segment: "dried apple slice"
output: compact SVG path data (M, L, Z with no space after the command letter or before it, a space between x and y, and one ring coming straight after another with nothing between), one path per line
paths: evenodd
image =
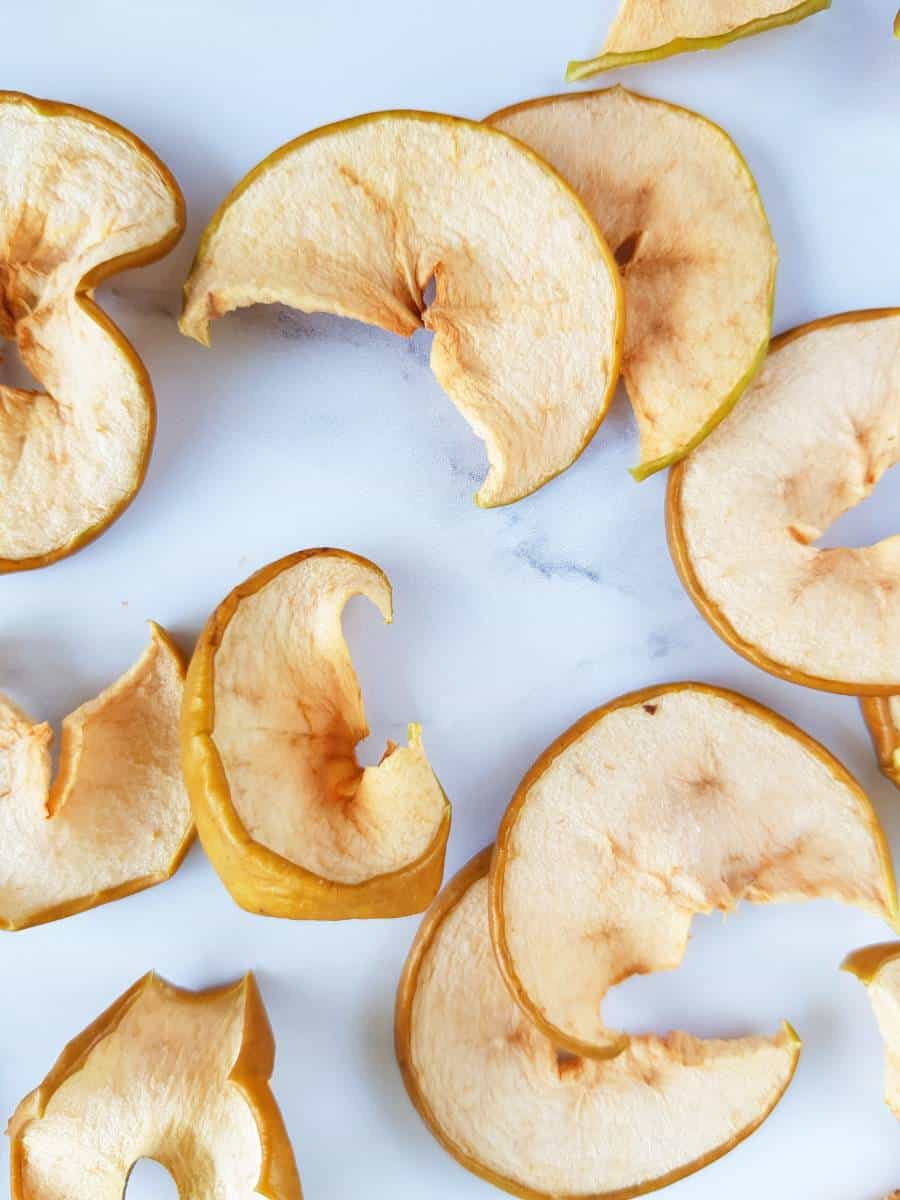
M65 1048L42 1084L22 1101L10 1122L12 1200L45 1200L90 1195L91 1200L122 1200L131 1168L141 1158L151 1158L166 1167L183 1197L270 1198L274 1200L301 1200L301 1188L289 1139L269 1084L276 1047L263 1003L252 974L229 986L198 992L178 989L151 973L137 982Z
M831 0L721 0L668 0L663 5L657 0L624 0L600 53L592 59L569 62L566 77L569 82L579 81L603 71L664 58L691 51L717 49L736 40L782 26L793 24L830 7Z
M599 1005L609 989L632 975L676 968L683 958L694 914L732 910L740 900L770 902L828 898L859 906L895 923L898 918L896 890L886 840L866 795L848 772L825 749L783 718L738 694L698 683L662 685L627 695L583 717L542 755L524 778L500 825L491 877L491 923L498 960L514 996L548 1038L572 1053L600 1057L621 1053L629 1038L603 1023Z
M67 716L63 723L59 770L51 787L50 725L33 722L5 696L0 695L0 929L19 929L67 916L160 883L174 874L194 837L189 801L182 781L179 758L179 719L184 677L183 658L163 630L153 624L150 644L136 664L105 691Z
M434 1136L467 1169L515 1195L528 1198L627 1197L645 1193L693 1173L724 1154L753 1132L773 1109L791 1080L800 1052L800 1041L786 1024L775 1036L702 1041L682 1034L636 1037L616 1059L594 1061L563 1056L524 1014L507 992L492 949L488 916L490 848L475 858L447 887L424 920L408 958L397 995L395 1033L397 1057L410 1098Z
M885 1100L895 1115L900 1119L900 943L894 942L869 946L854 952L845 959L842 968L858 977L866 988L885 1046L886 1055Z
M159 259L176 243L184 227L184 201L176 182L162 162L134 135L100 115L72 106L0 91L0 340L15 341L22 361L47 392L0 386L0 491L4 497L0 522L0 572L42 567L80 548L105 530L131 502L143 481L154 434L155 409L148 373L128 341L93 300L93 289L109 275Z
M383 572L371 562L342 550L319 549L296 553L267 566L233 591L212 615L198 643L188 673L181 727L184 771L202 844L235 901L247 910L273 916L319 919L399 916L422 911L440 889L451 809L426 759L418 726L410 725L408 747L389 745L380 765L363 769L358 764L354 747L368 734L360 691L341 628L341 613L349 597L363 594L391 621L391 589Z
M732 417L670 475L667 514L670 547L678 573L696 605L715 631L739 653L766 671L806 686L855 695L884 695L900 692L900 535L864 548L819 548L814 544L840 515L865 499L900 456L900 309L851 313L814 322L775 339L765 365Z
M884 774L900 788L900 695L891 697L863 697L860 702L862 711L871 735L878 760Z
M549 97L513 106L489 117L488 122L528 144L557 168L579 194L613 248L623 276L627 316L623 374L640 433L640 464L632 472L639 480L685 456L727 415L760 367L770 339L777 252L756 184L737 147L723 130L695 112L616 88L590 93Z
M482 507L509 503L527 495L567 468L586 446L606 413L618 376L623 330L621 291L617 270L602 235L568 185L530 150L500 132L464 119L422 112L388 112L362 116L307 133L269 156L237 186L208 225L186 286L181 331L208 345L210 319L254 303L281 301L303 311L321 311L352 317L407 337L423 326L435 332L431 361L436 376L486 447L490 470L476 498ZM423 294L433 279L436 298L427 306Z

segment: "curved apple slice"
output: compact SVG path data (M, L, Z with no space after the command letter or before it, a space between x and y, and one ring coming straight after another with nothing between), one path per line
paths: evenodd
M12 1200L55 1200L59 1197L90 1194L92 1200L122 1200L131 1168L141 1157L156 1160L171 1172L180 1195L301 1200L301 1189L291 1146L269 1084L276 1045L253 975L226 987L197 992L178 989L151 973L137 982L66 1047L41 1085L21 1102L10 1122Z
M667 512L670 549L681 579L703 616L731 647L762 669L798 684L846 694L883 696L900 690L900 535L865 548L819 548L814 544L840 515L871 494L884 472L900 459L900 309L852 313L815 322L777 338L762 370L732 417L670 475Z
M184 660L163 630L153 624L150 644L136 664L105 691L64 718L58 775L51 788L50 726L33 722L7 698L0 694L0 929L19 929L67 916L155 885L173 875L194 838L190 807L180 773L178 729L184 676Z
M879 764L884 774L900 788L900 695L891 697L863 697L860 701L861 708L872 738Z
M695 112L617 89L545 98L513 106L486 119L535 149L571 183L607 237L622 270L627 315L623 373L641 437L640 465L632 472L639 480L685 456L727 415L760 367L770 340L777 252L756 184L737 147L723 130Z
M98 535L128 506L143 481L154 433L155 413L151 383L134 349L92 299L93 289L111 274L155 260L167 253L181 235L185 221L183 196L170 172L136 136L99 115L74 107L0 91L0 338L14 341L24 364L46 389L45 393L0 386L0 572L41 567L77 550Z
M683 958L694 914L731 910L741 900L769 902L827 898L857 905L896 923L898 916L896 890L885 836L865 794L837 760L788 721L740 695L701 684L667 684L627 695L585 716L546 751L525 776L500 825L491 877L491 922L498 961L514 996L547 1037L573 1053L597 1057L617 1055L628 1043L627 1036L603 1025L599 1004L609 989L632 975L676 968Z
M885 1046L886 1058L885 1101L896 1117L900 1118L900 943L895 942L868 946L849 955L842 965L843 969L857 976L866 988Z
M240 906L265 915L318 919L401 916L423 910L439 890L450 823L450 806L426 759L418 726L410 725L408 747L389 745L380 766L362 769L357 763L355 747L368 733L360 692L341 628L341 613L349 597L363 594L391 621L391 592L387 578L373 563L342 550L301 551L263 568L232 592L213 614L198 642L188 673L181 727L184 771L202 843L228 890Z
M579 81L603 71L664 58L691 51L717 49L736 40L782 26L793 24L830 7L831 0L726 0L682 0L660 4L654 0L624 0L600 53L593 59L569 62L566 77L569 82Z
M186 286L181 331L208 345L210 319L253 303L281 301L303 311L322 311L355 318L408 337L424 325L435 333L430 363L438 379L486 447L491 469L476 498L481 506L505 505L535 490L568 467L589 442L605 414L617 380L623 332L620 282L609 249L579 200L549 166L518 142L479 123L420 111L370 114L316 130L281 148L255 168L228 197L206 230ZM434 280L435 300L427 307L423 297L428 281Z
M702 1041L685 1035L634 1037L625 1053L604 1062L562 1056L510 998L492 951L488 914L489 849L475 858L446 888L424 920L408 958L397 994L395 1036L397 1056L410 1099L435 1137L467 1169L515 1195L528 1198L627 1197L645 1193L693 1173L723 1155L754 1131L773 1109L791 1080L800 1052L800 1041L787 1025L774 1036Z

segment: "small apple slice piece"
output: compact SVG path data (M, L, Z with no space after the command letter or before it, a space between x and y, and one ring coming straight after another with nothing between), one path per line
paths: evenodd
M628 1036L604 1025L599 1006L609 989L633 975L676 968L684 956L694 915L733 909L739 901L772 902L826 898L855 904L896 924L898 917L896 890L885 836L864 792L834 756L785 719L738 694L695 683L662 685L629 694L585 716L543 753L525 777L501 821L491 876L491 922L498 962L517 1001L547 1037L571 1053L596 1057L615 1056L628 1044Z
M20 1103L10 1122L12 1200L45 1200L90 1195L91 1200L122 1200L131 1168L141 1157L156 1160L171 1173L181 1196L301 1200L301 1188L289 1139L268 1082L273 1069L275 1045L263 1002L252 974L229 986L198 992L178 989L151 973L139 980L64 1049L44 1081Z
M68 555L100 534L130 503L143 481L156 426L153 393L146 369L127 340L93 300L93 289L111 274L159 259L176 243L184 227L184 202L176 181L161 161L134 135L105 118L74 106L39 100L16 93L0 92L0 340L15 341L22 361L47 392L0 386L0 572L40 567Z
M430 363L438 379L486 447L490 470L476 498L483 507L511 503L535 490L568 467L589 442L606 413L617 380L623 333L621 289L616 265L600 232L570 187L532 151L501 132L468 120L423 112L385 112L359 117L310 132L270 155L238 185L217 212L202 239L186 288L181 331L208 345L210 319L248 305L281 301L305 312L322 311L355 318L407 337L424 325L435 333ZM430 280L436 296L429 306L423 297Z
M865 548L819 548L815 544L838 517L870 495L883 474L900 459L900 309L850 313L814 322L776 338L762 370L733 416L670 475L667 514L670 550L681 579L703 616L732 648L763 669L797 684L853 695L889 695L900 690L900 534Z
M584 202L611 245L622 272L627 309L623 373L640 434L640 463L632 472L639 480L685 456L728 414L762 364L769 342L778 254L755 182L735 143L722 129L693 111L616 88L596 92L549 97L515 105L486 119L532 147L564 175Z
M663 5L656 0L624 0L600 53L592 59L569 62L566 77L569 82L575 82L604 71L664 58L691 51L717 49L741 38L799 22L809 16L829 8L831 0L689 0L668 0Z
M879 764L884 774L900 788L900 695L889 697L863 697L860 701L861 708L872 738Z
M175 873L195 834L179 761L179 719L185 667L180 653L160 626L152 625L151 641L138 662L108 689L64 718L58 775L51 785L50 726L33 721L4 696L0 695L0 929L19 929L64 917L160 883Z
M866 988L885 1045L886 1059L885 1088L885 1101L895 1115L900 1119L900 943L894 942L869 946L854 952L845 959L842 968L858 977Z
M800 1041L787 1025L773 1036L703 1041L681 1033L633 1038L626 1052L601 1062L561 1055L509 996L493 952L488 919L490 848L461 871L440 896L422 923L407 961L397 994L395 1028L396 1055L411 1101L435 1137L464 1167L516 1196L531 1198L628 1197L642 1194L689 1175L728 1152L761 1125L788 1087L800 1054Z
M364 595L391 621L391 589L383 572L371 562L342 550L320 549L298 552L265 567L233 591L213 613L197 645L188 673L181 726L184 771L202 844L235 901L247 910L273 916L318 919L401 916L424 910L440 888L451 808L427 761L418 726L410 725L408 747L389 745L379 766L360 768L354 748L368 733L360 691L340 625L343 608L352 595Z

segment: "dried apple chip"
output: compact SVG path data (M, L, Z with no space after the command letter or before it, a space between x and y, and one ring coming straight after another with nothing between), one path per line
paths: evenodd
M131 1168L141 1157L156 1160L170 1172L181 1196L202 1198L301 1200L301 1189L290 1141L268 1083L274 1064L275 1040L253 975L226 987L197 992L176 988L152 973L137 982L65 1048L42 1084L23 1100L11 1120L11 1200L52 1200L89 1195L92 1200L122 1200Z
M0 572L41 567L77 550L105 530L131 502L143 481L154 433L155 409L149 376L131 345L93 300L93 289L109 275L153 261L167 253L179 238L184 226L184 201L172 174L137 137L102 116L71 106L0 91L0 340L14 341L23 362L46 392L0 386L0 491L4 496L0 524Z
M408 337L423 325L435 333L430 362L436 376L485 445L491 469L476 498L483 507L509 503L527 495L567 468L587 445L605 415L618 376L623 326L619 274L602 235L570 187L526 146L482 124L444 115L416 112L388 112L362 116L310 132L267 157L235 188L209 224L186 284L181 331L208 345L210 320L249 304L280 301L306 312L321 311L354 318ZM427 305L423 295L433 280L435 299Z
M862 711L871 735L879 763L884 774L900 788L900 695L889 697L863 697L860 702Z
M691 51L716 49L736 40L782 26L793 24L830 7L831 0L665 0L624 0L600 53L595 58L569 63L566 78L573 83L603 71L664 58Z
M51 787L50 726L35 722L0 694L0 929L20 929L66 916L163 882L175 872L194 837L190 807L181 776L179 757L179 719L184 677L183 658L163 630L153 624L150 644L136 664L109 688L64 718L58 774Z
M345 551L321 549L296 553L267 566L233 591L212 615L198 643L188 673L181 727L184 771L202 844L235 901L246 909L266 915L318 919L401 916L424 910L440 888L451 807L426 759L418 726L410 725L408 747L389 745L379 766L360 768L354 748L368 733L360 691L341 628L341 612L352 595L364 595L391 621L391 589L386 577L373 563Z
M885 1089L885 1101L895 1115L900 1119L900 943L894 942L869 946L854 952L845 959L842 968L858 977L866 988L884 1041L886 1054Z
M682 580L702 615L732 648L766 671L806 686L853 695L889 695L900 690L900 534L864 548L816 546L817 542L837 518L870 495L884 473L900 459L900 309L850 313L814 322L775 339L762 370L732 417L670 475L667 511L670 550Z
M694 915L733 909L739 901L772 902L827 898L859 906L897 925L896 889L886 839L866 795L845 768L821 746L781 717L738 694L694 683L663 685L628 695L587 715L552 745L529 770L501 821L491 876L491 924L498 961L515 998L544 1034L571 1053L597 1057L614 1056L628 1046L628 1037L604 1024L599 1004L609 989L633 975L675 968L682 961Z
M447 887L424 920L408 958L397 995L395 1033L397 1055L409 1096L432 1133L464 1167L516 1196L530 1198L624 1198L639 1195L689 1175L728 1152L763 1123L788 1086L799 1058L800 1042L788 1025L772 1036L703 1041L683 1034L635 1037L617 1058L600 1061L561 1055L516 1004L505 987L491 945L488 914L489 849L472 861Z
M735 144L723 130L695 112L616 88L597 92L549 97L515 105L486 119L532 147L566 178L585 203L614 250L623 277L627 318L623 373L640 434L640 463L632 472L639 480L685 456L730 412L763 362L771 331L777 252L755 181Z

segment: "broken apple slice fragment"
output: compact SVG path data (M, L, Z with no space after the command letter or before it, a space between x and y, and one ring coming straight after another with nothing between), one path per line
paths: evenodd
M639 480L685 456L728 414L760 367L769 342L778 253L754 179L735 144L723 130L695 112L616 88L591 93L550 97L519 104L490 116L488 122L528 144L561 172L582 199L613 248L623 276L626 307L626 336L622 370L640 434L640 463L632 472Z
M609 989L633 975L676 968L683 959L694 915L733 909L739 901L772 902L825 898L855 904L895 924L898 917L896 890L886 839L866 795L845 768L817 743L780 716L737 694L698 683L662 685L627 695L585 716L556 741L529 770L501 821L491 876L491 923L498 962L517 1001L547 1037L572 1053L604 1058L621 1052L630 1039L603 1024L599 1006Z
M181 331L208 345L210 320L247 305L280 301L305 312L321 311L355 318L407 337L424 326L435 332L430 363L438 379L485 445L491 469L476 498L483 507L511 503L535 490L568 467L587 445L606 413L617 380L623 333L621 289L615 262L589 214L567 184L538 155L498 130L459 118L420 112L385 112L359 117L307 133L269 156L238 185L217 212L202 239L186 289ZM423 295L432 280L436 298L427 306Z
M863 697L860 702L862 711L871 735L880 767L885 775L900 788L900 695L889 697Z
M885 1101L895 1115L900 1119L900 943L894 942L869 946L854 952L845 959L842 968L858 977L866 988L885 1045L886 1059L885 1084Z
M0 694L0 929L19 929L57 919L139 891L168 879L179 866L193 838L193 826L179 762L179 720L184 678L184 659L163 630L153 624L150 644L136 664L109 688L64 718L58 773L51 786L51 728L45 723L35 723L5 697Z
M0 91L0 340L14 341L24 364L46 392L0 386L0 491L4 496L0 524L0 572L42 567L76 550L101 533L131 502L143 481L156 425L153 395L147 372L129 342L93 300L93 289L111 274L159 259L176 243L184 227L184 199L171 173L137 137L105 118L72 106Z
M883 474L900 459L900 309L850 313L814 322L775 339L762 370L733 416L670 475L667 511L670 550L681 579L703 616L731 647L759 667L794 683L854 695L889 695L900 690L900 534L864 548L823 548L815 545L837 518L871 494Z
M464 1167L514 1195L535 1200L545 1197L625 1198L649 1192L693 1173L731 1150L763 1122L787 1088L799 1058L800 1041L787 1025L773 1036L702 1041L684 1034L636 1037L616 1059L594 1061L561 1055L509 996L493 953L488 920L490 849L473 860L447 887L424 920L408 958L397 994L395 1032L397 1057L410 1098L431 1132Z
M229 986L197 992L176 988L152 973L138 981L64 1049L44 1081L21 1102L10 1122L12 1200L45 1200L90 1195L91 1200L122 1200L132 1166L141 1158L156 1160L170 1172L181 1196L301 1200L301 1189L290 1141L268 1083L274 1064L275 1040L253 975Z
M592 59L569 62L566 77L569 82L575 82L604 71L664 58L691 51L718 49L736 40L782 26L793 24L830 7L831 0L710 0L670 0L663 4L656 0L624 0L600 53Z
M360 768L354 748L368 733L359 687L341 628L342 609L353 595L364 595L391 621L391 590L385 574L371 562L342 550L319 549L296 553L267 566L233 591L212 615L198 643L188 672L182 722L184 771L201 841L234 900L248 910L271 916L317 919L402 916L424 910L440 888L450 821L450 806L426 759L418 726L410 725L408 747L389 745L379 766Z

